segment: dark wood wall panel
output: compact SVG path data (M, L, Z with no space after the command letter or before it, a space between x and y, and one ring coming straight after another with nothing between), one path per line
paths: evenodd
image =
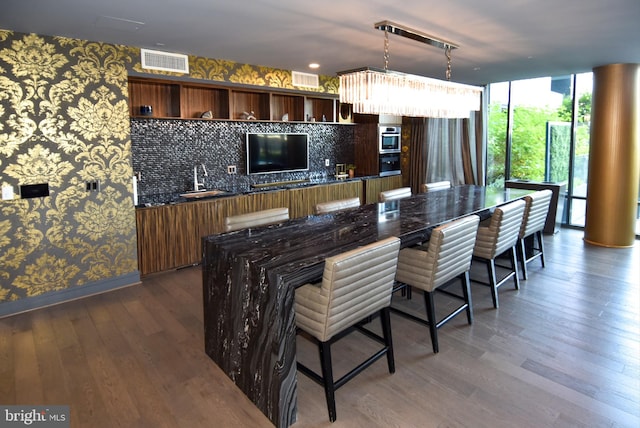
M354 116L356 123L356 134L354 154L358 174L365 176L375 175L379 174L379 158L378 135L378 115L368 115L358 114Z

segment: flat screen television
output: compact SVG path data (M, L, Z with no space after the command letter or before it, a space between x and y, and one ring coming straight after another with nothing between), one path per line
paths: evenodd
M246 133L247 160L247 170L248 174L261 174L285 172L300 171L305 171L309 169L309 136L305 133Z

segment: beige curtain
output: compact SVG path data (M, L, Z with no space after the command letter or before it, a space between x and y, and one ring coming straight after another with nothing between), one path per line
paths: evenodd
M468 184L484 185L485 168L484 141L484 123L482 110L471 115L469 119L406 118L404 124L409 129L409 183L414 193L419 192L421 184L431 182L449 180L453 185Z

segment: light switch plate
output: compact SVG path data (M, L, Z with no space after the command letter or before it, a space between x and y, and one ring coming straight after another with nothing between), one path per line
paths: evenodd
M12 186L6 185L7 186L2 186L2 200L10 200L14 199L14 190Z

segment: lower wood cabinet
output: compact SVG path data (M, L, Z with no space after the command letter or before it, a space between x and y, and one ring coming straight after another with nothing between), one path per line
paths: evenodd
M403 187L403 180L401 175L395 175L393 176L364 179L365 195L365 203L375 203L379 202L379 193L383 191L390 190Z
M332 200L357 197L363 202L363 181L350 181L295 189L267 191L250 194L170 205L136 209L137 236L138 242L138 260L140 275L146 275L200 263L202 258L201 237L224 232L224 220L227 216L280 207L288 207L291 218L302 217L313 214L315 204Z
M290 197L289 213L292 218L302 217L314 214L314 208L316 204L329 201L356 197L360 198L361 203L364 203L363 196L362 181L350 181L352 182L339 183L288 190Z

